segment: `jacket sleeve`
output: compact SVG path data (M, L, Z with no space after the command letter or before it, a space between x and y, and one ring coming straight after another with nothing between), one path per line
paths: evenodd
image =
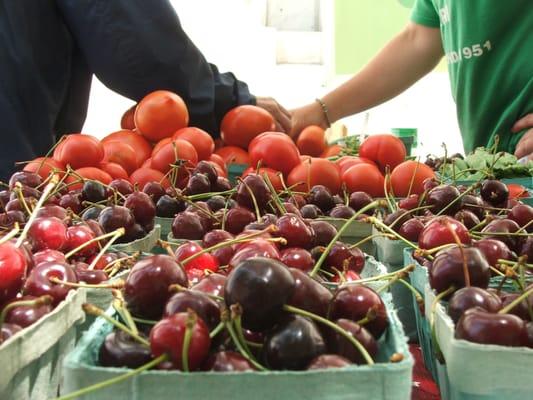
M217 137L221 118L230 108L243 104L254 104L255 98L250 94L246 84L237 80L232 73L219 73L217 67L208 63L202 54L182 29L177 15L168 0L56 0L59 9L93 73L110 89L122 95L137 101L153 90L164 89L173 91L180 95L188 105L191 125L200 127Z

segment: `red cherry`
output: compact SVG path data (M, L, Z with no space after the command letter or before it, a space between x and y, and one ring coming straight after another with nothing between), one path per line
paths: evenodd
M194 291L199 291L208 294L219 296L223 295L224 287L227 277L218 273L214 273L206 276L197 283L190 288Z
M67 242L65 246L65 251L70 251L91 240L96 237L93 231L89 227L82 225L75 225L67 228ZM99 248L97 242L93 242L77 252L77 255L85 257L89 257L97 252Z
M54 277L64 281L76 283L78 282L76 274L73 268L68 264L56 262L46 262L36 266L35 266L29 275L25 283L23 292L25 294L32 295L37 297L45 295L51 295L54 300L52 304L56 305L66 297L71 287L49 280Z
M0 245L0 303L1 303L15 296L20 289L28 266L25 255L21 249L11 242L5 242Z
M209 253L205 253L182 265L187 272L191 269L197 269L201 271L209 270L213 272L217 272L219 265L217 259ZM180 263L191 256L198 253L204 249L199 245L194 242L189 241L179 246L176 250L175 254L176 260Z
M152 329L150 335L150 345L153 357L158 357L163 354L169 354L174 365L180 370L184 370L184 366L182 362L182 355L187 323L192 317L192 334L190 340L188 354L188 364L190 372L196 370L201 366L208 356L211 341L209 335L209 331L205 323L193 313L179 313L163 319L156 324Z
M420 233L419 238L419 247L423 249L430 249L447 244L457 243L456 242L453 232L457 235L461 243L466 244L470 244L471 240L468 230L462 223L448 216L441 216L443 217L438 217L429 222Z
M335 276L330 280L335 283L340 283L356 281L361 279L360 275L355 272L355 271L351 270L347 270L342 272L342 277L340 273L335 274Z
M6 315L5 322L17 325L24 328L32 324L38 320L45 315L52 311L52 304L39 304L41 305L29 306L18 306L10 310ZM16 301L29 300L34 300L37 298L33 296L25 296L16 299Z
M32 224L28 232L28 237L33 247L34 251L37 251L45 249L61 250L65 245L67 241L67 227L65 223L56 217L49 217L47 218L36 218Z
M114 261L118 259L118 257L116 253L106 253L101 256L97 262L94 267L94 269L101 270L102 270L107 266ZM88 264L91 264L94 259L97 255L95 254L86 260Z
M314 260L311 255L309 251L301 248L287 248L282 251L280 261L289 267L298 269L304 271L309 271L313 268L314 264Z
M56 250L46 249L41 251L40 251L33 254L33 260L35 265L38 265L44 262L54 262L67 263L64 253Z

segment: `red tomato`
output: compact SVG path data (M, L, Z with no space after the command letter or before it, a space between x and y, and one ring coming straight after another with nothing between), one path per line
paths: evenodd
M327 158L337 156L339 155L343 148L342 146L336 144L328 147L325 150L320 156L322 158Z
M215 144L213 138L205 131L201 129L194 127L186 127L188 128L183 128L174 133L172 137L174 139L180 139L185 140L189 142L193 145L197 152L198 156L198 160L208 160L215 148Z
M529 197L529 195L528 190L523 186L518 184L512 183L508 183L510 184L506 184L508 188L509 192L509 198L511 199L524 198Z
M52 158L43 157L39 157L28 163L24 166L23 170L27 172L31 172L36 173L41 176L41 178L45 179L53 172L57 172L61 178L64 175L65 167L62 163Z
M282 184L281 173L270 168L264 167L257 168L249 167L243 172L242 176L243 178L248 175L252 173L260 175L262 178L266 173L272 185L276 191L281 191L284 189Z
M132 173L129 178L130 183L137 186L141 191L147 183L152 182L157 182L161 183L164 188L168 188L170 185L169 181L162 172L151 168L140 168Z
M171 164L175 164L179 161L185 161L185 168L190 167L194 167L198 161L198 156L195 149L192 144L184 140L179 139L165 145L153 155L151 165L151 167L164 173L167 173L171 168ZM183 169L181 166L179 170Z
M150 141L156 142L166 137L170 137L176 131L187 126L189 121L189 116L187 108L181 97L172 92L164 90L158 90L146 95L139 103L134 114L135 125L141 134Z
M287 183L289 187L297 185L293 190L307 192L315 185L324 185L333 193L339 193L341 185L341 180L338 167L331 161L321 158L312 158L311 160L305 161L294 168L290 173L287 179Z
M135 150L128 144L124 142L114 141L110 141L103 143L104 151L104 157L103 161L108 162L115 163L121 165L125 171L129 174L137 169L137 160Z
M222 158L227 165L232 164L245 164L249 165L250 161L249 154L244 150L238 147L234 146L225 146L215 151L215 154Z
M320 127L315 125L311 125L302 130L298 138L296 143L299 150L301 154L305 155L309 155L313 157L318 157L326 150L327 146L325 135L325 131Z
M227 178L227 171L221 167L218 163L212 161L208 161L215 169L217 171L217 175L220 177L224 177Z
M354 165L361 164L369 164L377 167L377 165L372 161L368 159L360 157L352 156L344 156L342 157L336 161L336 163L339 167L341 174L341 175L349 168Z
M134 115L135 111L137 105L135 104L126 111L122 116L120 124L122 129L132 130L135 129Z
M390 176L390 181L394 195L400 197L406 197L410 194L422 194L424 191L424 180L429 178L431 179L435 178L435 173L430 167L417 161L407 160L395 167Z
M113 180L112 176L106 172L98 168L92 167L81 167L83 168L76 169L73 174L68 176L65 180L65 182L68 186L70 191L83 188L83 180L87 179L97 181L107 185Z
M286 141L286 142L290 144L294 144L294 143L290 137L286 134L281 132L273 131L269 131L261 134L256 137L250 142L249 147L249 148L253 146L257 145L257 143L265 139L266 138L270 138L274 136L275 136Z
M217 164L225 171L227 171L225 162L223 158L220 155L216 154L212 154L209 159L209 161L211 161Z
M104 143L111 141L118 141L126 143L132 147L136 153L137 161L138 166L142 165L145 160L151 156L152 151L152 147L150 143L141 135L135 131L131 130L121 130L112 133L103 138L101 142Z
M351 193L358 191L363 191L373 197L380 197L384 196L384 177L377 167L368 164L357 164L347 169L342 176L342 180L345 185L348 192Z
M164 146L169 143L172 142L172 137L167 137L169 138L165 138L156 143L152 150L151 155L152 158L155 153L156 153Z
M253 138L262 133L271 130L275 128L274 120L271 114L262 108L251 105L243 105L234 108L227 113L222 120L220 129L222 138L227 145L238 146L246 150L250 142Z
M98 139L90 135L82 134L70 134L55 148L53 158L65 165L69 165L74 169L86 167L93 167L99 164L102 160L104 156L104 151L103 146Z
M101 163L100 164L100 169L107 173L114 179L123 179L128 180L128 174L124 168L119 164L111 162L103 162Z
M249 151L251 165L255 166L259 165L281 171L286 177L295 167L301 163L299 152L295 144L285 135L281 136L276 134L273 135L269 133L256 140L250 144Z
M389 167L391 171L398 165L404 161L406 156L406 148L402 141L396 136L389 134L379 134L377 135L372 135L363 141L359 149L359 155L369 159L377 163L380 170L384 172L387 166Z

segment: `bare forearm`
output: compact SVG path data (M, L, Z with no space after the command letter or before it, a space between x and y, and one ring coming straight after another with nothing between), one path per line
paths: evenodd
M399 94L433 69L442 57L443 53L439 30L410 23L407 27L394 38L358 73L347 82L326 95L323 100L327 105L332 122L344 117L360 112L389 100Z

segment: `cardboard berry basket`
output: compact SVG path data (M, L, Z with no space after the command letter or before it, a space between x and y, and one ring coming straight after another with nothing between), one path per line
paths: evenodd
M372 235L372 224L361 221L353 221L343 233L339 239L339 241L349 244L355 244L364 239ZM373 242L369 240L358 246L363 252L373 256L375 255L375 247ZM337 229L342 228L346 221L345 219L326 217L322 217L318 219L331 223Z
M374 245L376 250L376 256L377 260L385 265L388 272L394 272L404 267L404 257L403 252L405 248L409 248L403 241L391 239L383 236L376 236L381 232L374 227L372 232ZM394 284L391 288L391 292L393 299L399 318L403 325L406 334L410 341L418 341L415 312L413 306L413 295L411 291L402 284ZM405 279L409 282L409 277Z
M461 340L455 338L455 325L447 313L445 304L441 303L437 305L435 315L434 314L436 338L445 361L445 380L441 379L441 392L443 400L516 400L531 399L533 395L533 381L530 376L533 369L533 349L522 347L511 347L492 345L484 345ZM428 285L426 289L426 299L433 301L435 295Z
M122 252L130 254L140 252L150 253L154 247L156 247L159 240L161 236L161 226L156 224L152 230L144 237L128 243L124 243L114 244L110 246L110 250L116 252Z
M67 298L63 301L51 312L30 326L22 330L0 345L0 363L2 372L0 374L0 400L46 400L56 397L61 383L61 367L65 355L73 349L76 343L76 325L84 321L84 313L81 307L86 299L86 289L78 289L69 291Z
M161 229L160 233L161 237L166 238L168 235L172 230L172 223L174 219L175 218L157 217L156 215L155 220L155 225L159 225Z
M84 396L83 399L111 399L115 400L144 399L155 400L173 398L196 399L210 399L215 398L239 400L241 399L268 400L275 398L287 400L341 399L410 400L413 360L408 349L405 336L392 305L390 294L386 293L382 296L385 301L390 322L390 326L379 341L379 353L373 366L355 365L340 369L335 369L308 371L278 371L233 373L161 371L154 370L146 371L128 380ZM112 330L112 326L102 318L98 318L76 347L67 357L64 364L65 384L62 388L62 395L122 374L130 370L119 368L106 368L97 366L99 349L106 335ZM392 363L388 360L395 352L404 355L403 361Z
M229 181L233 184L236 184L238 179L248 167L248 165L246 164L230 164L228 167L228 177Z

